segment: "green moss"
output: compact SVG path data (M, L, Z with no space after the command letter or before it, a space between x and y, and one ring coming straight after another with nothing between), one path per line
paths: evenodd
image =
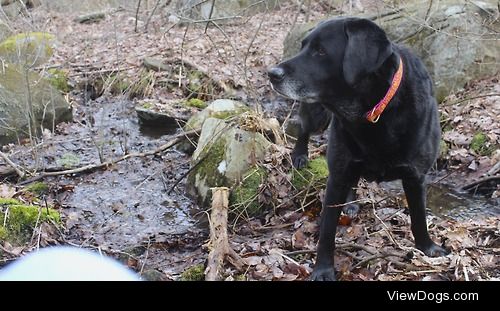
M439 158L446 158L448 154L449 150L449 147L447 143L443 140L441 140L440 143L440 149Z
M140 97L138 98L145 97L149 93L153 86L155 81L154 76L154 72L151 72L146 69L141 71L140 76L137 80L130 84L128 88L128 97L132 99L133 98Z
M10 205L16 205L21 203L17 200L12 198L0 198L0 208L1 206Z
M487 156L491 155L495 148L495 146L489 144L489 137L484 134L480 132L475 134L471 142L470 147L475 153L480 155L483 156Z
M180 280L183 281L204 281L205 277L204 273L205 267L201 264L197 265L195 265L188 268L181 274Z
M223 120L226 120L239 114L239 112L230 110L228 110L226 111L215 112L210 115L210 117L211 117Z
M55 88L64 93L68 93L71 89L68 83L68 76L67 72L59 69L53 68L48 70L49 76L48 80Z
M1 224L0 226L0 241L5 240L7 239L8 233L6 228L4 228Z
M226 185L226 180L224 176L218 172L217 168L223 160L225 151L226 142L223 138L219 138L210 146L206 146L203 153L198 157L205 160L200 164L196 170L196 174L192 176L197 175L202 179L207 179L207 184L211 187L220 187ZM209 156L206 155L209 153Z
M235 281L246 281L247 279L246 280L246 275L244 274L238 274L240 275L235 275L234 278Z
M189 91L196 93L198 92L202 89L202 85L203 73L199 71L195 70L189 72L188 77L188 87Z
M188 100L185 103L186 106L198 108L203 109L207 107L207 105L204 101L197 98L192 98Z
M124 94L131 88L131 84L127 79L126 77L122 75L118 75L114 74L115 75L110 75L106 80L105 84L108 89L110 90L111 94L116 95Z
M4 206L0 207L0 219L5 220L5 226L2 226L2 232L3 239L7 239L14 242L19 242L23 241L32 234L33 229L37 223L40 224L43 222L51 221L58 224L61 223L60 215L55 209L29 205L22 205L18 200L9 199L9 201L4 201Z
M292 180L292 184L295 188L299 190L309 186L310 185L314 187L317 185L323 185L325 184L329 174L327 162L325 157L322 156L317 158L310 161L306 167L299 170L294 170Z
M50 208L45 208L36 206L22 205L10 205L9 208L7 223L6 227L12 232L17 233L27 233L31 231L39 219L39 223L52 220L57 223L60 223L60 216L58 212Z
M25 187L25 190L35 194L38 195L40 195L47 192L49 188L47 184L42 182L35 182Z
M147 109L151 109L155 106L151 103L144 103L142 106L142 108Z
M61 166L65 168L69 168L76 167L80 162L80 160L78 156L72 153L65 153L61 158L56 161L57 165Z
M257 167L249 170L245 175L240 184L231 192L230 199L231 206L235 207L237 211L241 211L245 210L248 215L254 215L258 214L261 210L261 205L258 201L257 193L258 194L260 185L262 184L267 176L267 173L265 169L261 167Z
M44 63L52 56L53 52L52 46L55 39L53 35L41 32L30 32L28 33L22 33L9 37L0 43L0 55L9 62L16 63L21 63L32 66L38 66Z
M227 185L227 181L225 176L219 172L218 167L224 159L226 145L226 141L222 138L218 138L210 145L206 146L198 158L203 160L193 171L188 177L188 184L196 185L203 180L208 187L219 187ZM212 193L208 188L203 202L198 202L205 206L210 204Z

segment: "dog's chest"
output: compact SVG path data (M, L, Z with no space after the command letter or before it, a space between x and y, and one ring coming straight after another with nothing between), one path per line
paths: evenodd
M385 181L399 179L407 173L408 169L408 164L403 153L396 143L387 143L387 141L378 141L374 139L370 142L366 142L362 145L356 144L356 148L351 148L351 153L355 162L359 168L361 176L371 181Z

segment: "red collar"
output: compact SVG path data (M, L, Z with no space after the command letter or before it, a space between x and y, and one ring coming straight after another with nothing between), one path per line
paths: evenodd
M395 94L399 87L402 79L403 73L403 62L400 56L399 61L399 67L396 72L391 83L390 87L385 95L373 109L366 113L366 118L370 123L375 123L379 120L380 116Z

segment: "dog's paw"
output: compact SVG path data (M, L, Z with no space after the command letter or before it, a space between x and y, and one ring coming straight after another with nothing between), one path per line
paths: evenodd
M427 246L423 247L421 247L417 246L417 248L424 252L424 254L430 257L436 257L445 256L449 254L449 251L444 248L440 246L439 246L433 242Z
M336 275L335 271L333 267L329 267L325 268L322 268L314 269L309 279L309 280L314 281L336 281Z
M343 207L342 210L344 213L345 214L351 218L354 218L358 213L360 209L360 205L358 204L352 203Z
M292 156L292 163L294 167L294 168L299 169L306 167L308 163L308 158L307 154L299 154L297 155L292 153L291 158Z

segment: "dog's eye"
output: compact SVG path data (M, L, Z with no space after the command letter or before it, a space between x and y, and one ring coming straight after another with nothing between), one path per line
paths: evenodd
M324 56L326 55L326 51L323 47L319 47L317 50L318 55L320 56Z

